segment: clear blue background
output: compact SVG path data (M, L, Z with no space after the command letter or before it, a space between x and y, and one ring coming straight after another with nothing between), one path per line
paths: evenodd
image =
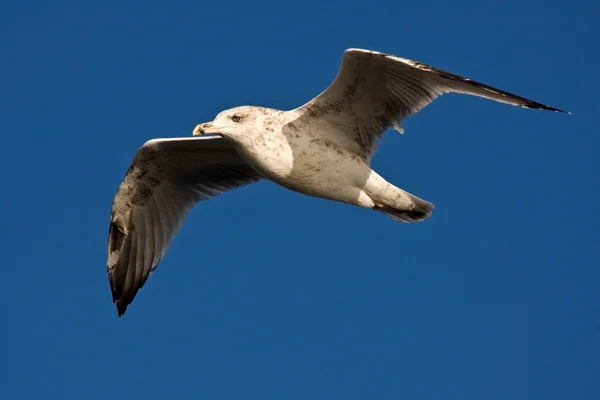
M124 2L29 1L5 3L0 10L0 126L2 131L0 244L1 248L0 398L5 399L471 399L599 399L600 354L599 141L598 119L600 7L596 1L362 1L310 1ZM407 226L371 211L302 196L265 182L230 193L195 208L157 270L120 320L112 303L105 269L108 220L112 199L137 149L149 138L189 136L197 123L211 120L220 110L245 103L289 109L304 103L330 84L347 47L368 48L422 61L569 111L572 115L521 109L469 96L446 95L406 122L406 135L388 132L372 165L388 180L437 205L431 220Z

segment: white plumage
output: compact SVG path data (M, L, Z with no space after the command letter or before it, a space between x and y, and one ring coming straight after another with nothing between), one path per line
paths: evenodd
M160 261L187 215L198 202L210 199L223 192L266 179L303 194L377 210L399 221L414 222L429 218L434 205L391 184L369 167L378 137L391 128L403 132L402 121L422 109L440 95L451 92L469 94L521 107L566 112L415 61L367 50L347 49L338 74L329 87L309 102L293 110L285 111L261 107L245 106L223 111L210 123L198 124L193 135L215 134L219 135L189 138L155 139L146 142L138 151L114 199L110 219L107 269L114 302L121 316Z

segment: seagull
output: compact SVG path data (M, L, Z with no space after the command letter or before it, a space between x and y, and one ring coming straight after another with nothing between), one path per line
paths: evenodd
M393 185L371 168L370 163L377 146L377 141L389 129L404 133L402 122L425 107L442 94L453 93L473 95L519 107L569 113L449 72L415 61L372 50L352 48L345 50L337 76L323 92L302 106L288 111L255 106L240 106L220 112L212 122L197 124L191 137L151 139L139 148L113 200L109 227L107 269L113 300L120 318L157 266L188 214L197 203L211 199L225 192L264 180L268 180L301 194L375 210L397 221L412 223L430 218L435 205Z

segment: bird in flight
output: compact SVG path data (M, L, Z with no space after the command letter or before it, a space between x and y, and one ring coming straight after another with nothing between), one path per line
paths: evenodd
M425 107L440 95L451 92L477 96L520 107L561 112L566 112L419 62L375 51L360 49L346 49L336 78L324 91L304 105L289 111L253 106L241 106L220 112L212 122L198 124L193 131L193 137L151 139L139 148L113 200L109 227L107 269L113 299L119 316L123 315L140 289L157 266L188 214L197 203L208 200L222 193L263 180L269 180L286 188L302 194L375 210L401 222L419 222L431 216L434 205L389 183L369 166L378 140L389 128L403 133L402 121Z

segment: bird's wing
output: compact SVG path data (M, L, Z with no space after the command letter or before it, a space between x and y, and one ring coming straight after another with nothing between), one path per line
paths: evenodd
M191 138L154 139L147 142L138 150L113 200L109 229L107 270L113 297L119 316L123 315L127 307L133 300L136 294L157 266L187 215L197 202L210 199L222 193L260 180L261 176L250 167L227 141L217 136Z
M380 136L390 127L404 133L401 124L402 120L422 109L442 94L452 92L473 95L517 106L561 112L565 112L464 77L415 61L378 52L360 49L348 49L344 53L341 65L336 77L329 87L316 97L296 110L304 113L302 118L318 119L340 129L334 130L320 129L321 134L334 131L343 131L346 136L348 150L360 151L369 155L375 144L375 139Z

